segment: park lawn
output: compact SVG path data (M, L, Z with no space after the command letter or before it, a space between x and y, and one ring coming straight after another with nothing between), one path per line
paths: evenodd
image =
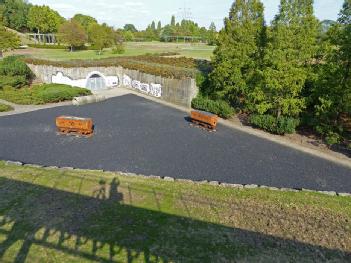
M55 103L73 99L75 97L89 95L92 93L89 90L60 84L42 84L29 87L25 87L17 89L10 87L6 87L0 90L0 99L2 99L16 104L23 105L39 105L49 103Z
M54 49L35 49L33 48L25 50L16 50L17 54L23 54L35 58L50 60L57 60L62 61L80 59L100 59L113 57L130 56L134 56L148 54L171 52L179 53L179 56L184 56L199 59L205 59L210 60L213 53L214 47L203 44L168 43L156 42L127 42L125 45L125 54L113 54L112 49L105 49L103 53L100 56L97 51L89 50L70 52L66 50Z
M14 110L11 106L3 104L0 103L0 112L6 112Z
M0 161L0 262L107 262L257 262L318 262L322 261L347 262L351 254L351 197L335 197L309 192L283 192L264 189L238 189L185 182L168 182L163 180L94 171L34 168L10 165Z

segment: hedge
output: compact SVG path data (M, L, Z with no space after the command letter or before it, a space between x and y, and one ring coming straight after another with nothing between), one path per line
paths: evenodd
M17 104L26 105L36 105L48 103L54 103L68 100L72 100L74 97L81 96L90 95L91 91L86 89L59 84L44 84L42 85L36 85L30 88L27 87L19 89L15 89L10 87L6 87L0 90L0 98Z
M21 88L22 87L29 84L29 81L23 76L12 76L0 75L0 89L4 88L5 87Z
M33 78L33 74L29 67L26 64L19 56L10 56L5 58L0 61L0 75L7 76L22 76L29 80Z
M11 106L3 104L0 103L0 112L6 112L14 110Z
M201 110L209 112L216 114L221 117L227 119L231 117L234 113L234 111L228 103L224 101L216 101L206 98L199 96L192 100L192 107L195 109Z
M259 128L274 134L278 134L280 135L287 134L291 134L295 132L296 131L296 127L300 124L299 120L294 118L281 116L279 117L275 117L271 115L264 115L254 114L249 117L249 120L250 124L257 128Z

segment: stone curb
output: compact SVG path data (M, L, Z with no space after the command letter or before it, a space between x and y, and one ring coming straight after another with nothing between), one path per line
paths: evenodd
M110 174L116 174L128 177L137 177L145 179L153 179L162 180L168 182L177 182L204 185L227 188L244 189L248 190L253 189L266 189L271 191L292 192L304 192L317 193L330 196L351 197L351 193L344 193L332 191L321 191L311 190L303 188L302 189L284 188L272 187L263 185L249 184L239 184L223 183L216 181L209 181L205 180L201 181L195 181L188 179L176 179L172 177L164 177L152 175L149 176L138 174L122 172L115 171L115 172L110 171L98 170L81 169L70 167L44 166L32 164L27 164L17 161L5 161L5 165L10 166L20 166L34 168L41 168L49 170L75 171L84 172L100 172Z

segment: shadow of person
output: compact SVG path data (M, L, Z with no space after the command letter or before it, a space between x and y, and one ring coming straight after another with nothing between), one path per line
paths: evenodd
M106 181L104 180L100 180L99 182L99 186L93 193L93 197L94 197L101 200L105 200L106 198Z
M123 201L123 194L119 192L118 191L118 187L120 184L120 183L117 178L114 178L110 184L110 188L108 201L109 200L115 202L119 202Z

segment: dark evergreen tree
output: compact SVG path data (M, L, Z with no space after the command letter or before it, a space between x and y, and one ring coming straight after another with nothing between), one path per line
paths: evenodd
M308 75L310 66L313 62L313 58L316 52L317 42L317 36L319 24L313 13L313 0L281 0L279 13L275 18L269 36L269 42L265 54L265 67L263 71L263 81L255 90L251 95L252 103L255 110L261 114L272 114L277 117L283 115L297 117L305 107L305 101L301 94Z
M263 37L265 31L264 12L263 4L258 0L236 0L233 4L230 11L229 17L225 19L225 23L224 27L219 34L218 41L218 47L214 50L213 65L214 69L210 75L211 87L210 94L217 98L224 99L238 107L244 107L247 99L247 95L253 88L253 80L258 68L261 63L260 61L262 49L264 44Z
M173 28L176 24L176 20L174 14L171 19L171 25Z

